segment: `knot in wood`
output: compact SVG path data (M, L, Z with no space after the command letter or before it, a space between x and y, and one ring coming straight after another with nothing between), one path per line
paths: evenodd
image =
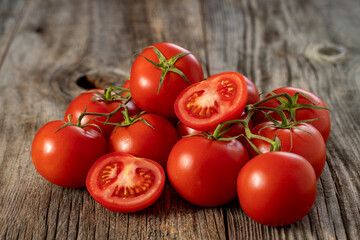
M315 44L317 45L312 45L308 46L304 54L308 57L318 61L321 62L337 63L342 61L346 58L347 50L344 46L339 45L325 44Z

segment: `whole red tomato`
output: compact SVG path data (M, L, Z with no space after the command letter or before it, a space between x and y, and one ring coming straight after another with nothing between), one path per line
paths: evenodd
M260 99L260 95L258 90L254 83L249 79L245 76L244 77L245 81L246 81L248 93L248 98L247 103L249 104L253 104L259 101Z
M281 143L281 151L286 152L290 152L295 153L305 158L313 167L316 174L317 179L319 178L323 170L325 164L326 158L326 148L325 143L320 132L316 128L311 125L306 123L302 124L298 124L294 126L295 128L288 129L277 128L274 123L270 122L264 122L251 129L251 132L270 139L274 139L275 135L278 137ZM261 152L265 153L270 151L271 144L263 140L257 139L251 139L251 141ZM248 143L246 146L251 157L254 157L258 155Z
M132 66L130 79L131 89L130 87L131 94L136 104L142 109L146 111L162 115L166 117L176 118L174 111L174 103L176 98L180 92L192 83L198 82L203 80L203 71L200 63L196 57L192 54L188 54L177 59L175 63L165 62L159 59L153 48L148 47L136 58ZM171 43L166 43L165 42L152 45L152 46L157 48L166 59L169 60L179 54L189 52L189 51L181 47ZM146 58L156 63L162 62L163 69L158 68L148 61L147 62ZM181 71L186 77L189 83L179 74L173 71L174 67ZM159 90L161 76L163 71L167 71L167 72Z
M306 215L310 210L314 203L316 195L316 176L312 167L308 161L297 154L284 152L269 152L260 155L250 160L241 170L237 179L237 188L239 201L242 208L247 215L254 220L259 223L270 226L281 226L291 224L298 221Z
M172 124L165 118L156 114L143 114L141 116L151 127L140 120L127 127L119 127L115 128L109 138L109 150L112 152L125 152L140 157L151 159L159 163L165 170L168 156L174 144L177 142L178 138L176 131Z
M175 189L183 198L192 203L201 206L209 207L222 205L232 200L236 197L236 179L241 168L249 159L247 151L240 142L236 140L228 141L223 141L211 140L202 136L193 136L183 138L177 142L170 153L167 165L167 173L171 184Z
M101 89L95 89L82 93L73 100L68 107L66 111L64 116L64 120L67 121L68 119L68 115L71 114L72 116L71 120L75 125L81 113L84 112L86 106L86 112L91 113L109 113L113 111L121 105L123 101L106 101L98 96L98 94L93 90L100 92L102 95L105 91ZM100 123L105 121L107 117L99 117L95 120L91 120L90 124L95 124L101 128L102 132L106 139L107 139L114 128L114 125ZM129 111L129 115L134 115L140 112L140 110L134 103L130 101L127 105ZM123 121L124 119L121 111L119 111L109 119L109 122L113 122L118 123ZM86 115L82 120L80 124L84 124L95 116Z
M126 213L139 211L148 207L158 199L162 192L165 182L165 174L163 168L157 163L149 159L135 157L131 154L115 152L103 156L98 160L94 164L89 171L86 181L86 186L92 197L104 207L112 211Z
M81 128L73 125L67 126L57 131L61 127L67 122L58 120L47 123L37 132L33 140L31 152L33 164L38 172L46 179L54 184L64 187L69 187L76 188L85 186L85 182L88 171L94 162L101 156L107 153L107 144L104 136L97 131L91 128Z
M300 108L296 110L296 116L295 114L296 121L320 118L309 123L320 131L326 143L329 137L331 126L330 120L329 111L325 109ZM291 87L282 87L271 92L276 94L287 93L292 97L296 92L300 92L305 94L312 100L310 101L300 94L296 104L305 104L314 105L327 108L322 100L316 95L308 91L299 88ZM264 103L259 106L262 107L268 107L275 108L281 106L280 100L274 99ZM253 121L255 125L256 125L267 120L261 112L256 112L253 116ZM274 112L269 115L276 120L281 120L280 116ZM264 97L271 97L270 93ZM288 107L285 102L284 107L286 108ZM287 115L288 113L286 110L285 112Z

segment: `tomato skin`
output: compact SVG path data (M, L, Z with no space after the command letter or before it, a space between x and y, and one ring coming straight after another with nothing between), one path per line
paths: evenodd
M167 173L171 184L182 197L193 204L206 207L217 206L224 204L232 200L236 197L236 182L237 176L241 168L248 160L248 154L242 144L238 140L226 141L221 141L211 140L201 136L192 136L183 138L177 142L170 153L167 165Z
M318 129L320 133L321 133L326 143L330 135L331 125L329 111L325 109L311 109L307 108L305 109L298 109L296 112L296 121L319 118L319 119L309 122L308 123ZM296 92L300 92L305 94L318 106L327 108L322 99L316 95L306 90L294 87L284 87L271 91L276 94L287 93L292 97ZM262 123L260 122L268 121L261 112L256 112L253 116L253 120L255 125ZM277 99L273 99L264 103L259 106L262 107L270 107L275 108L281 105ZM299 104L308 104L315 105L308 100L304 97L300 95L298 101ZM275 113L270 113L270 116L277 120L281 120L280 116ZM265 98L271 96L269 93ZM287 111L284 112L288 115Z
M169 71L166 75L158 94L158 90L161 76L161 69L156 68L153 64L149 63L144 57L138 56L132 65L130 79L131 89L130 87L131 94L136 104L143 110L161 115L170 118L176 118L174 111L174 102L179 93L189 85L179 74ZM175 62L174 66L184 73L190 83L201 82L204 78L202 67L197 58L191 53L180 58ZM190 51L171 43L162 42L152 45L158 49L165 57L167 60L181 53ZM157 55L152 48L147 48L140 53L142 55L157 63L159 62Z
M260 95L258 90L254 83L249 79L245 76L244 77L245 81L246 81L248 93L248 99L247 103L249 104L253 104L259 101L260 101Z
M188 126L187 126L181 122L178 122L176 130L177 130L178 135L180 138L185 136L194 134L198 134L202 133L202 131L196 130ZM226 134L227 135L230 137L233 137L238 136L242 133L245 137L245 130L244 126L240 123L237 124L233 125ZM243 136L241 136L236 139L240 141L240 142L244 144L248 142L247 141ZM245 112L243 112L239 119L245 119L247 115ZM253 127L253 124L251 120L250 120L248 124L250 129Z
M123 86L123 88L130 88L130 80L126 80Z
M80 115L84 110L86 105L86 112L105 113L109 113L113 111L121 105L121 101L106 102L102 99L97 97L96 93L90 91L96 90L103 94L105 90L99 89L95 89L88 91L84 92L77 96L69 105L66 111L64 116L64 120L67 121L68 119L68 115L72 114L71 120L75 125ZM107 139L111 133L115 126L108 124L104 124L97 121L105 121L107 117L99 117L92 121L91 120L90 124L95 124L100 127L102 133L105 137ZM131 116L136 114L141 111L131 100L126 106L128 107L130 117ZM118 123L124 121L121 110L114 115L110 118L109 122L113 122ZM87 115L82 119L81 123L84 124L92 118L95 117ZM90 99L96 98L96 102Z
M133 157L133 155L126 153L114 152L103 156L96 161L89 171L86 180L86 187L93 198L100 204L109 210L124 213L136 212L145 209L154 203L160 196L163 190L165 182L165 173L161 166L157 163L149 159ZM146 178L142 178L138 171L141 170L152 177L151 181L148 186L146 186ZM122 187L127 186L127 195L124 195ZM140 189L140 194L136 194L135 189L136 188ZM139 187L148 187L143 192ZM117 187L122 190L117 192ZM130 187L133 192L132 194L130 191ZM115 163L118 166L114 167Z
M67 122L57 120L46 124L38 130L33 140L31 152L33 164L38 172L47 180L59 186L75 188L84 187L87 173L94 162L101 156L107 153L107 144L105 138L97 131L91 128L81 128L73 125L67 126L58 131L57 130Z
M137 157L149 158L159 163L165 170L168 156L172 148L178 139L176 131L172 124L165 118L156 114L144 114L140 116L152 126L155 130L141 121L138 121L131 125L126 127L117 127L112 133L109 138L109 148L110 152L126 152L136 156Z
M188 126L197 130L206 131L210 131L216 128L219 123L234 119L240 116L244 110L247 102L247 90L245 78L240 73L234 72L224 72L212 76L201 82L193 84L182 91L177 98L174 106L176 114L181 122Z
M281 226L291 224L296 222L303 218L310 210L314 203L316 195L316 178L314 170L308 161L297 154L285 152L269 152L260 155L249 161L240 171L237 181L238 196L241 207L248 216L260 224L271 226Z
M270 122L264 122L251 129L251 133L257 134L270 139L272 139L277 135L281 143L281 151L286 152L290 151L303 157L312 165L316 174L317 179L319 178L323 170L325 164L326 158L326 148L325 143L320 132L316 128L311 125L306 123L294 125L297 127L307 131L307 132L302 131L294 128L290 129L282 129L276 128L274 123ZM263 140L257 139L251 139L251 141L261 152L265 153L270 151L271 145ZM251 157L254 157L258 155L248 143L246 146Z

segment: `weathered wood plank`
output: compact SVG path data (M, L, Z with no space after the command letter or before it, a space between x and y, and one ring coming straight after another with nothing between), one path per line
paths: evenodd
M15 34L17 30L19 21L22 17L22 14L26 7L25 0L6 0L0 2L0 68L1 66Z
M205 1L95 1L54 1L29 0L25 1L1 1L0 6L0 61L0 127L1 131L0 144L0 239L23 239L192 239L357 239L360 227L360 172L360 152L357 146L359 139L360 108L355 103L360 101L359 91L360 87L359 23L360 2L352 0L340 4L333 0L321 1L288 1L282 0L260 1L241 0ZM38 175L33 167L30 155L31 142L36 130L49 120L61 119L68 103L83 89L78 86L80 80L83 87L103 87L111 85L121 85L130 72L133 59L132 55L146 46L159 41L174 42L194 52L201 62L207 76L223 71L239 71L250 77L263 92L285 85L298 86L314 92L321 96L330 108L333 127L332 134L328 143L327 164L318 183L318 192L315 206L305 218L296 224L280 228L262 226L250 220L241 209L237 200L218 208L201 208L185 202L168 183L161 197L152 207L134 214L121 214L108 211L95 202L85 189L66 189L52 185Z
M95 202L85 189L67 189L55 186L47 182L37 174L32 164L30 155L31 141L37 129L50 120L61 119L68 103L83 89L76 85L79 78L88 86L103 87L113 84L121 85L129 73L133 59L132 55L146 46L159 41L168 41L177 43L193 51L203 62L204 56L202 26L196 23L201 22L199 5L190 1L169 4L165 1L161 4L155 1L35 1L30 2L9 50L9 57L5 58L0 74L3 78L1 85L1 102L7 115L1 115L2 130L6 132L1 139L0 186L0 220L1 224L0 233L1 238L70 239L84 239L89 238L106 239L175 238L198 239L225 239L225 230L221 208L205 209L196 207L181 199L168 184L161 198L151 208L135 214L121 214L108 211ZM161 19L172 19L165 22ZM16 97L16 102L11 102Z
M204 12L213 14L205 15L206 37L210 74L228 70L239 71L250 77L265 92L286 85L297 86L314 92L324 99L331 111L332 127L332 134L327 146L327 164L323 174L318 182L318 193L314 207L304 219L293 225L283 228L268 228L250 221L235 202L226 209L229 239L280 239L286 237L290 239L357 239L360 230L359 203L359 185L360 173L359 150L356 142L360 141L359 130L359 107L355 103L359 101L359 42L360 30L355 22L359 22L360 5L358 1L347 1L343 4L336 1L225 1L203 1Z

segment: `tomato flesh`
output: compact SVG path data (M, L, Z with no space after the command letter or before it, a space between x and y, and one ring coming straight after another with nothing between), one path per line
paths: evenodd
M108 154L102 157L93 165L88 174L86 182L87 189L94 199L106 208L110 210L124 213L140 211L154 203L160 196L165 184L165 174L161 166L152 160L143 158L137 158L130 154L117 152Z
M214 129L219 123L239 117L245 108L247 100L247 90L245 78L240 73L234 72L226 72L214 75L206 80L192 85L187 88L180 94L175 102L175 112L181 122L188 126L197 130L206 131Z

